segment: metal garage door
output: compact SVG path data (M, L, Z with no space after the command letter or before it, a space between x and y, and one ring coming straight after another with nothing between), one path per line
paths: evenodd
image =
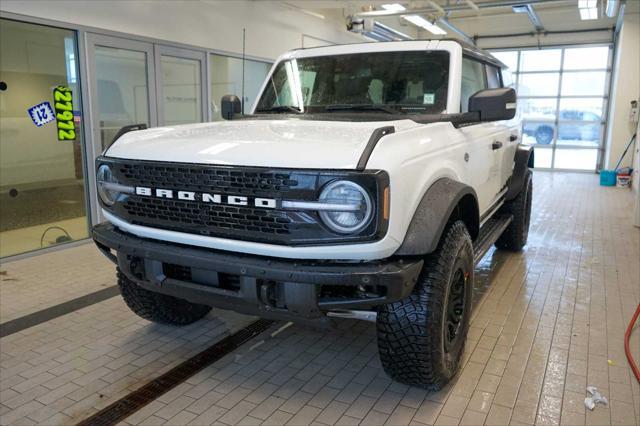
M493 54L509 66L514 76L513 82L518 92L518 108L523 120L523 141L536 145L535 167L543 169L596 171L603 149L603 142L606 125L612 53L612 44L557 47L494 51Z

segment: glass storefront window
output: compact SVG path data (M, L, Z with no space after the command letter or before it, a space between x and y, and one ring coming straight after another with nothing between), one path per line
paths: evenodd
M0 258L88 237L88 229L83 170L80 91L76 57L76 35L74 31L4 19L0 19L0 80L6 88L0 92ZM53 91L58 85L71 89L70 113L66 125L74 126L75 140L60 140L54 110L56 108ZM45 106L33 110L39 127L28 113L28 109L47 102L51 110Z
M242 59L239 58L210 54L210 72L212 120L217 121L222 120L220 109L220 101L223 95L234 94L242 99L243 85ZM251 60L245 60L244 79L244 110L247 114L251 109L258 95L264 80L268 74L271 67L269 63Z

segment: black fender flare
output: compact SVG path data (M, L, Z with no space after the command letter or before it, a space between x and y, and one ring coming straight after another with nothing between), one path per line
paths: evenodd
M505 200L508 201L515 199L520 192L524 184L527 170L534 166L534 148L530 145L519 144L516 151L514 159L514 166L512 175L508 183L508 189L505 195Z
M403 242L395 254L400 255L422 255L430 253L436 249L447 224L454 213L461 215L460 219L466 224L472 239L477 237L479 230L479 209L475 190L469 186L449 178L440 178L429 187L414 213ZM462 206L461 211L456 211L457 207Z

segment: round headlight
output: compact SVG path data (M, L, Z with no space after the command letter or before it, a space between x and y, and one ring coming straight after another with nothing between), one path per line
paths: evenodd
M113 175L110 168L107 164L103 164L98 168L97 175L97 188L100 198L106 206L112 206L116 201L120 193L120 192L114 189L117 185L117 180Z
M339 233L345 233L352 234L358 232L368 225L373 214L373 208L371 198L365 189L359 185L351 181L339 180L329 184L322 190L319 201L323 203L332 204L336 204L336 210L334 211L328 209L320 211L320 216L324 223L332 230Z

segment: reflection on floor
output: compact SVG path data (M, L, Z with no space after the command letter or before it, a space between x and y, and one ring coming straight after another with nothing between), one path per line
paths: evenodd
M4 257L31 251L52 246L61 243L88 238L88 230L87 217L83 216L75 218L59 221L0 232L0 257Z
M598 186L597 176L584 174L534 173L534 209L529 243L522 253L490 252L478 269L472 323L466 346L465 367L454 381L437 393L392 382L379 367L374 324L343 320L335 330L316 330L292 324L273 336L285 324L281 323L155 400L125 420L125 424L232 424L302 425L360 424L364 425L505 424L631 425L640 423L640 386L634 381L625 360L622 343L624 328L640 298L640 230L631 226L632 198L628 191ZM158 326L137 318L117 297L0 339L0 424L71 424L98 411L248 322L252 318L217 310L200 322L181 329ZM95 251L92 245L41 255L42 271L32 258L5 264L1 269L27 289L37 290L48 268L54 271L40 293L53 296L75 276L92 290L97 282L113 279L114 266L97 261L79 265L80 250ZM595 385L611 403L586 412L583 402L586 385ZM631 345L640 360L640 333L636 332ZM64 272L70 261L77 268ZM29 305L28 296L17 302Z

